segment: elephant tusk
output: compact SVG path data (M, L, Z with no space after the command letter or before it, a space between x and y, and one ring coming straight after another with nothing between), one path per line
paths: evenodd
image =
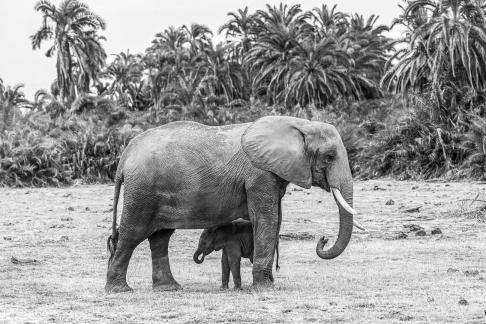
M357 213L345 200L338 189L336 188L331 188L332 194L333 192L334 197L341 207L351 214L355 215Z
M353 225L357 228L362 231L366 231L366 230L362 225L357 222L358 221L353 220Z

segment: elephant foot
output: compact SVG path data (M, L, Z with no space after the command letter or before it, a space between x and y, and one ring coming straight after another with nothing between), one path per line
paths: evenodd
M182 286L178 283L175 281L174 281L167 283L153 284L153 291L157 292L174 291L182 290Z
M234 289L236 291L241 291L242 289L242 287L240 286L235 286Z
M274 286L274 282L272 273L271 272L265 271L258 271L253 274L253 285L251 285L255 288L270 288Z
M222 290L227 290L229 288L228 285L228 284L224 285L221 285L220 288Z
M109 284L107 283L105 287L105 292L108 293L118 293L133 292L133 290L127 283L121 284Z
M255 282L255 281L253 282L252 287L257 289L266 288L272 288L274 287L274 283L272 281L268 280L269 281Z

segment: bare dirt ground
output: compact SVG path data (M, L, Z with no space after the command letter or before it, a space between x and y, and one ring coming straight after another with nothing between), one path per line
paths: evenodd
M366 232L355 231L351 242L343 255L333 260L320 260L315 253L315 244L322 233L335 240L338 224L337 209L329 194L317 189L303 190L290 186L284 201L280 248L281 272L274 273L276 280L275 288L258 291L251 289L251 265L247 259L242 264L243 291L220 291L220 252L208 256L203 264L197 265L191 260L201 230L178 230L173 236L169 252L174 275L184 289L178 292L152 293L150 253L147 242L142 243L133 255L129 269L129 282L135 293L105 295L104 289L107 260L106 239L110 232L113 186L104 185L80 186L56 189L0 189L0 322L65 323L111 322L116 323L163 322L186 323L246 322L391 323L406 321L414 323L486 323L486 224L465 214L462 209L470 205L459 200L486 196L486 184L430 182L399 182L386 180L357 182L355 188L355 207L360 213L357 219L367 228ZM411 224L423 226L426 236L420 236L409 229ZM419 212L405 213L401 207L411 207L422 205ZM20 261L37 260L30 264L13 264L12 256ZM431 229L441 228L442 234L431 235ZM392 198L394 205L386 204Z

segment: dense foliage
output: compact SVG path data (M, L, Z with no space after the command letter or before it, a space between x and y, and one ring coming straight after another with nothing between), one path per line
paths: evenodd
M391 42L382 34L388 28L376 25L377 16L372 16L366 20L360 15L351 16L325 6L304 12L299 5L288 6L282 4L278 6L267 5L267 9L252 13L246 8L229 14L230 20L219 29L226 37L226 42L214 44L212 32L206 26L195 24L168 28L156 35L151 45L144 54L120 53L107 68L104 74L109 81L106 86L98 87L98 95L107 95L128 109L151 110L154 115L182 112L199 117L216 115L222 107L240 106L256 100L270 106L280 106L290 112L310 106L322 109L328 104L342 98L379 98L382 94L379 88L379 82L385 66L387 51L391 49Z
M103 47L105 22L79 0L64 0L57 6L46 0L41 0L34 7L42 16L42 26L31 38L33 49L39 49L42 43L50 42L46 56L56 55L57 76L48 90L38 90L31 102L22 93L22 85L8 86L0 79L0 184L12 186L32 185L37 186L66 184L78 179L89 181L111 180L119 155L130 139L144 129L176 120L195 120L212 126L251 121L263 115L289 115L334 123L340 129L354 174L366 178L392 175L399 178L460 177L486 178L486 123L485 119L486 81L486 39L485 0L407 0L403 2L402 13L391 26L400 25L406 29L403 39L393 40L385 36L389 28L377 24L378 17L344 13L326 5L306 11L299 5L269 5L252 13L247 7L228 14L228 21L217 31L225 37L225 42L215 43L213 31L200 23L167 28L156 35L144 53L122 52L108 59Z
M402 42L405 46L395 52L388 62L386 72L382 79L382 84L394 93L400 93L409 98L414 110L407 119L376 137L372 142L369 150L363 151L363 156L368 162L366 176L398 175L403 178L414 177L435 177L445 175L454 177L471 176L486 179L484 149L486 142L485 113L486 95L486 14L484 1L458 0L428 1L430 0L405 1L402 14L395 22L406 27L407 32Z
M5 131L9 125L13 125L16 112L18 115L18 109L22 107L29 107L29 103L21 89L24 87L23 84L19 84L12 86L8 86L4 85L3 81L4 80L0 79L0 112L2 116L1 121L2 122L0 130Z
M484 5L484 1L465 0L432 1L416 0L407 2L407 6L403 7L403 14L395 22L406 27L408 31L403 41L407 47L397 51L389 61L390 65L383 78L383 84L395 92L406 92L417 93L435 102L428 107L434 110L433 120L449 123L456 123L464 121L466 113L472 109L481 109L480 113L484 114L484 104L486 85L486 21ZM399 61L391 66L395 59Z

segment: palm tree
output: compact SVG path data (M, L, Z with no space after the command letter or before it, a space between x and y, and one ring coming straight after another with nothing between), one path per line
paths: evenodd
M319 8L317 7L307 14L312 20L314 24L315 32L318 38L321 39L329 37L332 38L337 38L346 32L346 29L349 24L348 19L349 15L337 10L337 5L335 5L331 8L324 4Z
M2 128L2 132L12 125L14 121L15 114L18 113L20 108L31 108L30 102L26 99L22 90L21 89L25 86L22 84L17 84L13 86L5 86L0 78L0 110L3 116L2 120L3 122Z
M300 4L289 7L280 3L279 7L266 6L268 11L258 10L255 20L255 29L257 33L257 38L255 43L245 57L245 64L249 69L250 75L252 79L252 86L254 94L261 96L266 96L268 105L279 103L279 97L284 88L284 83L285 77L289 70L289 62L296 53L296 49L300 46L298 43L312 36L312 31L305 20L305 16L301 14Z
M99 81L99 77L105 64L107 56L101 44L101 41L106 40L105 37L99 36L93 31L84 33L79 40L79 46L74 47L74 56L76 57L75 68L76 66L77 86L78 92L83 93L89 93L91 81L95 86Z
M192 55L197 55L201 51L210 46L211 39L213 35L212 31L208 27L204 25L193 23L189 27L185 25L181 28L185 31L185 37L190 46L191 51Z
M142 83L142 77L144 68L142 56L130 54L128 49L126 53L122 52L116 55L115 60L108 66L104 72L104 76L110 79L111 83L107 90L111 97L120 104L130 109L135 108L137 99L140 95Z
M183 28L175 28L173 25L161 32L156 34L151 46L147 50L147 54L157 54L163 52L173 52L181 50L187 42L187 36Z
M339 97L351 95L358 97L358 90L355 85L351 76L348 72L350 67L353 63L351 59L344 50L340 49L333 39L328 38L316 43L312 40L305 40L298 49L298 53L291 58L289 64L289 70L285 77L285 90L280 94L284 95L284 102L288 108L296 104L303 108L309 106L318 108L322 108L327 104Z
M231 46L227 44L225 45L219 43L215 46L211 44L206 50L205 53L206 63L203 68L204 74L200 82L199 92L201 96L223 96L224 100L228 104L233 100L241 98L243 94L244 79L241 65L236 62L230 60L229 50Z
M388 62L388 69L382 80L383 85L395 92L417 92L429 94L437 103L439 110L434 113L434 118L446 120L460 120L463 116L461 109L477 98L483 97L486 85L486 40L485 11L481 2L468 0L430 1L416 0L407 3L400 18L396 22L409 28L409 33L404 41L408 41L409 45L395 53ZM399 61L394 66L390 64L395 60Z
M149 79L149 84L151 91L154 115L159 111L161 107L174 104L175 98L173 94L179 87L181 83L181 79L186 80L193 70L197 70L197 66L196 58L192 57L188 48L182 48L166 51L160 51L149 55L144 58L147 63Z
M188 63L191 59L191 53L185 45L189 42L185 31L182 27L176 28L171 26L162 32L156 34L151 46L146 50L146 54L144 58L145 64L148 68L149 84L151 91L153 105L157 112L162 104L161 93L164 91L172 84L177 83L179 76L183 76Z
M40 89L35 92L34 96L33 109L37 111L47 111L46 107L54 100L54 97L45 90L44 89Z
M315 26L314 33L317 41L328 38L333 39L339 48L345 51L354 62L349 67L348 73L352 76L353 82L356 86L360 96L368 99L382 96L379 84L380 80L383 75L388 53L392 45L391 41L382 34L386 31L388 31L388 27L383 25L375 26L379 16L371 15L367 20L361 15L355 14L351 16L342 12L338 11L336 5L331 8L323 4L321 8L315 8L307 14L313 21Z
M306 21L308 15L302 14L301 6L297 4L289 7L288 5L282 3L278 6L271 6L267 4L267 10L256 10L255 29L256 33L267 33L276 28L285 28L294 25L303 28L309 28L311 27Z
M230 38L230 42L232 45L233 54L234 58L241 63L244 56L250 49L253 41L255 40L255 14L249 14L249 10L247 6L243 9L238 9L237 12L229 12L227 15L232 18L229 21L219 28L218 33L225 33L226 39Z
M65 112L66 108L54 96L43 89L39 89L34 95L33 109L39 111L47 112L51 118L55 118Z
M148 70L148 82L152 99L152 106L154 118L161 107L172 107L187 104L193 104L195 99L200 100L194 97L197 91L199 83L209 69L208 65L207 54L211 52L212 46L211 38L213 33L205 26L196 24L192 24L190 27L184 26L178 28L170 27L157 35L151 47L147 49L145 59Z
M249 66L244 64L244 59L254 43L257 37L256 32L256 15L249 12L248 6L243 9L238 9L237 12L230 12L227 14L230 18L227 23L220 27L218 31L220 34L224 33L226 38L226 42L230 45L228 49L229 53L229 57L228 60L232 62L232 64L240 66L237 68L241 71L241 75L243 79L243 84L239 95L243 100L248 100L251 94L251 82Z
M82 76L82 85L81 90L85 90L87 81L92 78L94 73L98 72L106 56L98 38L94 36L99 30L105 29L105 23L100 17L90 10L87 5L77 0L64 0L58 7L47 0L41 0L35 6L35 10L42 14L43 20L41 28L31 37L33 50L39 49L42 42L52 40L53 43L46 53L46 57L50 57L57 51L57 61L56 65L57 73L57 80L61 98L68 102L72 102L76 94L76 78L73 70L76 62Z
M372 15L366 19L361 15L355 14L350 19L345 33L342 37L344 40L343 47L354 61L354 68L350 70L353 79L358 88L361 95L368 99L379 97L381 96L380 84L380 80L384 73L386 63L388 56L388 51L392 49L393 42L382 34L388 30L388 27L384 25L375 26L379 16Z

